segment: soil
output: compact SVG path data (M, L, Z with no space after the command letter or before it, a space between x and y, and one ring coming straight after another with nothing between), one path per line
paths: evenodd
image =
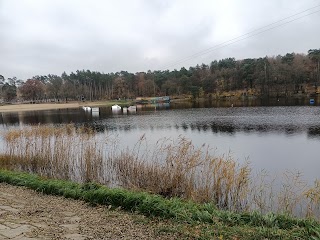
M153 222L141 215L126 212L119 210L113 210L109 207L97 206L90 206L82 201L73 200L55 196L45 195L26 188L13 186L2 183L0 183L0 239L93 239L180 239L177 233L163 232L158 230L164 227L160 222Z

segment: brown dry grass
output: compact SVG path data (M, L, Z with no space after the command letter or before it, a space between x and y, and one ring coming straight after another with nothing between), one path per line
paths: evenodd
M140 156L135 150L131 151L122 151L119 157L114 160L121 184L128 188L142 189L168 197L181 197L198 202L205 202L212 201L220 208L238 210L246 208L246 202L248 189L250 181L249 175L251 170L247 163L241 166L230 158L214 157L209 154L209 149L204 146L199 148L195 148L191 141L184 138L179 138L177 143L167 139L160 140L150 155L146 154Z
M2 158L1 164L8 168L21 170L40 174L44 176L61 179L69 179L82 182L95 180L103 183L108 182L107 175L103 170L108 169L108 161L102 161L109 157L105 151L106 146L91 130L83 127L75 128L72 124L59 127L47 126L36 126L28 128L12 130L6 133L4 137L6 144L6 151Z

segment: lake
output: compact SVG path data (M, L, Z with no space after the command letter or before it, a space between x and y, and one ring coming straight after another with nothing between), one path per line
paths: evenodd
M308 105L308 101L302 100L286 101L286 100L262 102L257 100L249 102L234 102L232 108L229 101L218 102L176 103L161 105L138 106L137 112L133 113L112 112L110 107L99 107L99 113L92 113L81 108L23 112L1 113L0 124L3 131L12 128L26 125L43 124L63 124L70 123L90 125L101 132L107 131L117 136L123 147L135 145L140 137L145 134L149 147L162 138L169 138L175 140L180 136L191 140L195 146L209 145L213 153L217 155L230 155L240 162L250 161L252 168L258 171L264 169L272 173L281 173L286 170L302 172L305 179L311 182L319 177L320 161L319 149L320 145L320 108L316 102L313 106Z

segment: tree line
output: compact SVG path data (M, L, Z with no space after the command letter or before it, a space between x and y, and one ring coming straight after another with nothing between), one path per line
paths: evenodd
M125 71L113 73L104 73L87 70L78 70L69 74L64 72L60 76L52 74L41 76L35 76L25 81L20 80L14 77L6 79L0 74L0 91L3 101L23 100L42 101L94 100L117 99L129 99L137 97L156 96L178 96L187 95L195 98L205 96L213 97L238 96L245 96L249 95L279 97L284 96L288 97L297 94L318 94L320 83L320 49L310 49L307 54L289 53L272 57L256 58L251 58L240 60L229 58L212 61L209 65L203 64L194 66L187 69L183 67L179 70L152 71L132 73Z

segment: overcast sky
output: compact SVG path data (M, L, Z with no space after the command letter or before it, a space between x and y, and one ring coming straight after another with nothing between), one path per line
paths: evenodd
M177 0L0 0L0 74L6 78L15 76L24 80L36 75L58 74L84 69L107 73L125 70L133 73L150 70L179 69L183 66L188 67L203 63L209 64L211 61L234 56L237 59L272 56L289 52L306 53L309 49L320 48L320 0L199 0L195 1ZM319 12L302 18L280 27L218 49L196 58L173 65L172 63L239 36L261 27L315 6L319 6L303 14L319 10Z

